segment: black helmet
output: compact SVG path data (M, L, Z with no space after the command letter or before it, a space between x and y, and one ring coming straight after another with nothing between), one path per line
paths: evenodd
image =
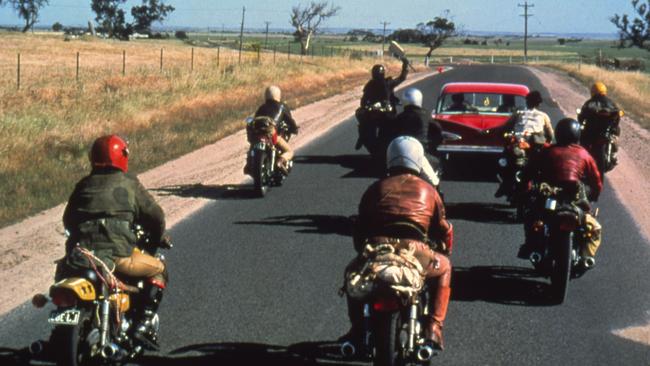
M372 72L371 70L372 76L372 78L376 80L380 80L384 79L385 73L385 69L383 65L379 64L372 66Z
M529 93L528 93L525 98L526 100L526 104L528 108L533 108L539 106L543 101L542 97L539 91L533 91Z
M555 133L556 140L558 145L567 145L579 142L581 133L581 126L579 122L571 118L564 118L558 122L556 126Z

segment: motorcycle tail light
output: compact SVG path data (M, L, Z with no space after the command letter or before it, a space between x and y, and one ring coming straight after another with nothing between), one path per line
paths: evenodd
M519 148L523 150L526 150L530 148L530 146L528 142L522 140L522 141L519 142Z
M544 223L544 222L540 220L539 220L535 222L534 221L532 228L533 231L536 232L540 232L542 229L543 231Z
M559 214L558 217L558 223L560 230L565 231L573 231L578 227L579 221L578 223L578 219L574 214L568 213L564 213L566 214Z
M70 307L76 305L76 299L73 293L67 290L60 290L54 291L51 295L52 303L58 307Z
M377 312L391 312L399 309L399 300L395 297L389 297L385 298L381 298L377 300L373 303L373 310Z

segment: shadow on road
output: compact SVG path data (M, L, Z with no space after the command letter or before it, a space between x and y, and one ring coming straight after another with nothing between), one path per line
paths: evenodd
M127 365L156 366L182 366L191 365L195 366L210 365L282 365L286 366L351 365L360 364L343 359L339 352L340 345L332 340L327 342L305 342L292 345L287 347L254 343L222 343L191 345L177 349L167 354L146 354ZM26 349L17 350L0 348L0 364L7 366L51 365L50 360L33 358Z
M447 161L443 161L443 172L442 181L490 182L498 182L496 177L497 169L497 156L483 156L475 154L471 154L464 156L455 156ZM496 191L497 187L495 184L494 190Z
M278 226L284 226L301 228L295 231L299 233L322 234L335 234L345 236L352 236L352 222L350 218L346 216L336 215L289 215L285 216L277 216L255 221L238 221L234 224L243 225L255 225Z
M550 285L531 268L502 266L478 266L469 268L459 267L454 267L452 277L452 300L457 301L483 301L510 305L531 306L549 306L554 304L548 296Z
M153 191L165 196L174 196L192 198L202 198L215 200L232 199L248 199L257 197L253 189L253 185L213 185L192 184L188 185L177 185L167 186L151 189Z
M446 202L445 205L446 215L448 219L454 219L486 223L503 224L511 224L516 223L514 216L516 211L507 204L470 202L452 203L454 202Z
M377 166L377 163L371 159L370 155L351 155L338 155L334 156L320 155L308 155L298 156L294 159L294 163L299 164L323 164L338 165L344 168L351 169L352 171L343 175L343 178L371 178L383 176L384 172L383 167Z

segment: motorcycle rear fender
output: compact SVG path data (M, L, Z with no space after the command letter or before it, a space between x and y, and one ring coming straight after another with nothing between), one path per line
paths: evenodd
M85 301L94 301L97 297L96 291L94 286L91 282L86 279L82 278L68 278L60 281L51 286L50 290L50 294L53 294L55 291L64 289L73 292L80 300Z

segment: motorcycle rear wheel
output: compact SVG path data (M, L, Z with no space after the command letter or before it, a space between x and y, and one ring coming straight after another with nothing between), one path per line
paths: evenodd
M267 155L266 151L256 151L253 161L253 170L254 188L255 192L258 197L264 197L268 190L267 162Z
M73 326L56 326L53 330L50 339L51 346L55 353L56 366L83 366L95 364L91 356L91 348L87 341L87 337L92 328L91 314L89 310L80 308L81 312L78 324Z
M400 350L401 315L399 310L391 313L377 314L373 320L374 326L375 354L373 360L373 366L395 366L404 364Z
M566 300L568 292L568 287L571 273L573 232L558 231L551 242L554 246L553 265L551 276L551 282L552 298L555 303L561 304Z

